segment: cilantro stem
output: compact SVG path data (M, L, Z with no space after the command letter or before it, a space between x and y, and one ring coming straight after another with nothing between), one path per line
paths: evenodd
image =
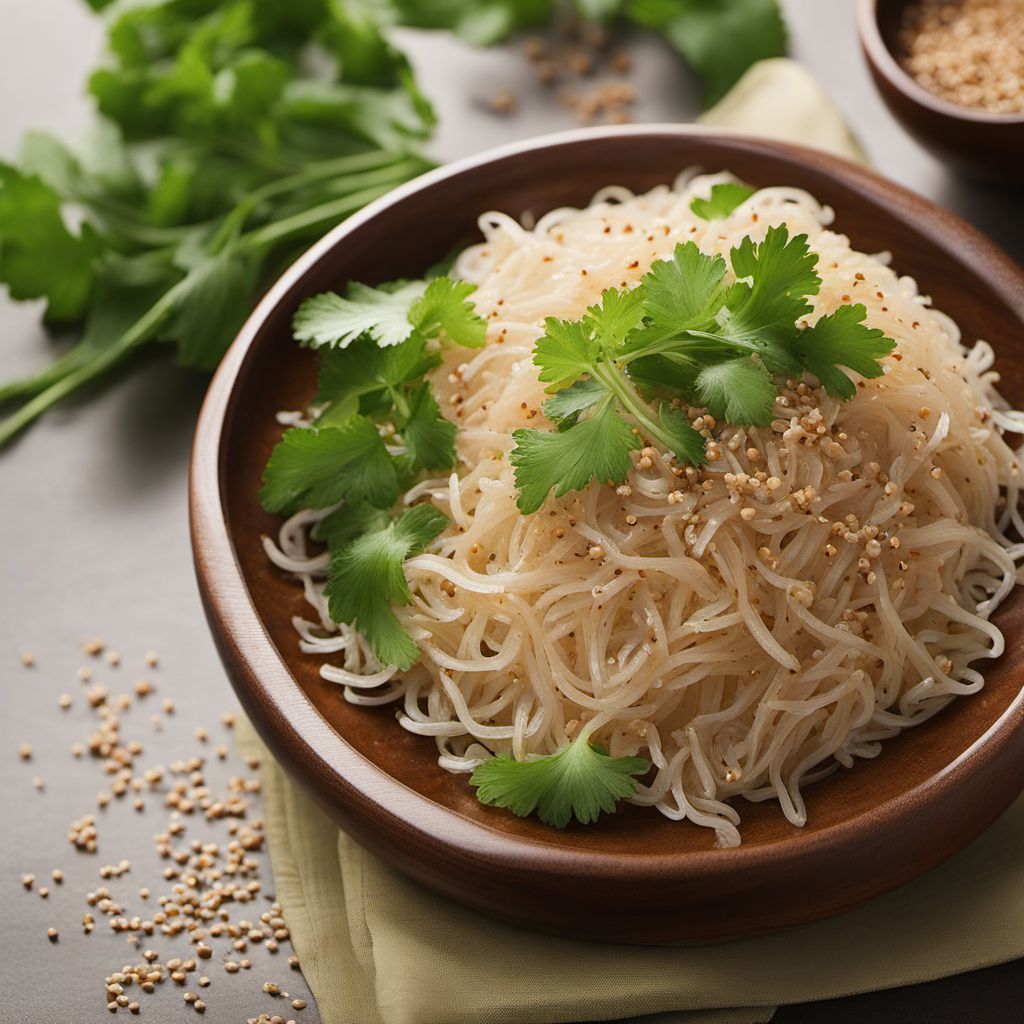
M89 356L80 342L36 373L30 376L0 384L0 406L14 399L34 394L44 389L57 381L83 363L83 357Z
M0 448L48 409L91 380L111 369L138 345L153 338L161 325L174 308L180 296L187 293L189 279L185 278L172 287L141 317L112 344L97 350L93 358L69 372L37 394L0 423Z
M263 202L334 177L341 177L339 196L356 194L362 189L389 183L393 184L409 179L411 171L423 170L423 162L411 159L396 161L392 155L382 162L380 158L382 151L375 151L373 161L365 159L369 154L358 157L346 157L313 165L305 171L268 184L246 195L225 218L210 244L211 252L217 252L240 231L246 221Z
M676 452L676 444L651 414L649 407L640 399L619 368L609 362L597 362L590 369L591 375L606 387L651 439L666 451Z
M261 251L322 226L329 226L390 191L396 183L391 180L370 188L326 202L310 209L253 230L239 239L239 248L243 251Z
M636 359L666 352L678 352L684 355L691 353L714 352L729 348L753 354L763 354L765 346L756 342L737 337L714 334L694 329L689 329L681 332L674 331L638 349L630 351L617 358L618 363L626 365Z

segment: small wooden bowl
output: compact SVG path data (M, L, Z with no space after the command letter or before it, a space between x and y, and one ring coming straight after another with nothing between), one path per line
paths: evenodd
M971 177L1024 187L1024 114L993 114L950 103L919 85L901 66L896 56L900 53L898 34L904 9L911 0L858 0L857 23L861 46L877 89L893 115L917 141L955 169Z
M515 924L591 939L643 943L713 941L795 925L851 908L926 871L972 840L1008 806L1024 785L1024 699L1019 635L1024 604L1017 592L997 617L1010 639L1008 654L986 667L987 683L980 695L958 699L938 717L886 744L879 758L837 773L807 790L808 826L793 828L774 804L741 804L743 846L716 850L709 830L667 820L653 809L627 806L593 826L557 830L478 803L465 778L439 769L433 742L400 729L391 708L356 708L318 674L319 658L301 655L289 618L307 613L299 588L269 563L259 541L280 524L260 509L257 494L265 459L281 432L274 412L303 407L314 393L313 356L292 342L290 321L301 299L352 280L372 282L417 275L449 251L479 238L476 217L485 210L540 214L557 206L585 204L598 188L614 182L639 191L670 181L683 167L726 168L755 185L786 184L807 189L838 212L836 225L863 251L891 250L894 263L960 323L966 338L984 337L995 345L1007 395L1024 400L1024 274L988 240L948 212L860 167L809 149L675 126L582 130L523 143L439 169L391 193L339 226L298 261L269 292L244 328L213 379L197 428L191 472L191 531L198 578L213 635L244 708L283 765L358 842L410 877L461 903Z

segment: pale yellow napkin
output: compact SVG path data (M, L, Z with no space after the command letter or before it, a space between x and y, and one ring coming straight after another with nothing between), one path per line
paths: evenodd
M602 945L558 939L506 926L436 896L392 871L338 830L262 750L267 825L277 896L285 909L294 943L324 1024L556 1024L644 1017L646 1024L756 1024L770 1020L774 1006L920 982L1024 956L1024 798L977 842L931 874L852 913L777 935L709 947L659 948ZM836 109L807 72L790 60L772 60L754 66L723 101L701 119L711 125L810 144L862 161L862 153ZM240 742L259 746L250 728L240 728Z
M775 58L761 61L752 66L718 104L700 116L699 123L812 147L862 163L867 163L863 149L827 93L802 65L788 58Z

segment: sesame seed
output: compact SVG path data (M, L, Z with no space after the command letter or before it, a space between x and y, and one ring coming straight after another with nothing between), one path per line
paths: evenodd
M32 746L29 742L24 742L19 745L18 751L19 757L26 762L32 758L33 750Z
M1024 49L1019 45L1024 31L1024 14L1018 0L959 0L955 4L944 0L920 0L905 7L899 39L902 66L921 86L940 98L960 106L1001 114L1024 112Z

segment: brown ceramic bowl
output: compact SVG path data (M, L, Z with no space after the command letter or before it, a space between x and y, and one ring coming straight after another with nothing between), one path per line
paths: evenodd
M318 658L301 655L289 618L304 611L301 590L267 561L259 539L279 526L256 500L262 468L280 432L274 413L306 405L314 390L314 358L291 340L290 321L300 300L353 279L369 283L417 275L448 251L478 238L476 215L488 209L537 214L565 204L584 204L599 187L616 182L640 191L670 181L682 167L728 168L754 185L789 184L807 189L837 210L837 224L861 250L891 250L895 264L959 321L967 338L983 337L994 343L1009 396L1024 402L1024 274L988 240L948 212L856 165L798 147L676 126L589 129L523 143L436 170L380 199L329 234L294 265L263 300L228 353L210 387L197 429L191 474L191 529L198 578L213 635L244 708L282 765L352 837L408 876L458 901L511 923L592 939L649 943L717 940L795 925L844 910L920 875L972 840L1006 808L1024 784L1024 703L1021 650L1015 639L1024 611L1020 593L1006 603L997 620L1010 637L1009 653L986 669L988 682L980 695L959 699L935 719L887 744L882 755L808 788L808 826L795 829L774 804L743 804L743 846L716 850L709 830L668 821L655 810L629 806L591 826L557 830L478 803L466 779L438 768L434 743L400 729L392 708L356 708L318 674Z
M861 45L877 89L893 115L916 140L952 167L972 177L1024 186L1024 114L993 114L964 107L945 101L918 84L901 66L898 59L901 49L898 37L903 11L912 0L858 0L857 21Z

